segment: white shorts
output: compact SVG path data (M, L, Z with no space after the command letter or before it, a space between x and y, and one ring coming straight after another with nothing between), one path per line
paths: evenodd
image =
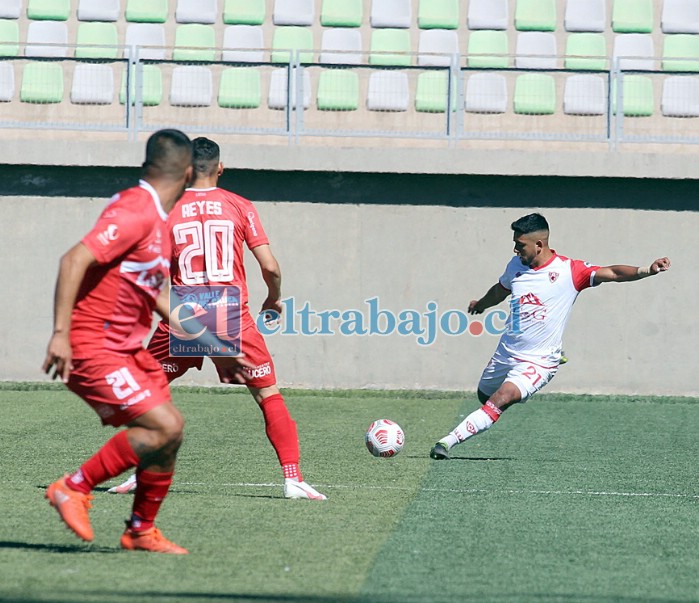
M498 350L491 359L482 374L477 388L486 395L490 396L494 394L504 382L511 382L519 389L521 396L520 402L524 402L542 388L551 380L558 370L558 364L551 366L545 366L541 364L503 354Z

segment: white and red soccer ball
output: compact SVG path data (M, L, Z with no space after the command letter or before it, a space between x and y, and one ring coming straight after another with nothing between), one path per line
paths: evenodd
M373 422L369 427L365 436L365 442L368 449L371 454L376 457L392 457L399 453L404 445L405 439L404 432L398 424L388 419L380 419Z

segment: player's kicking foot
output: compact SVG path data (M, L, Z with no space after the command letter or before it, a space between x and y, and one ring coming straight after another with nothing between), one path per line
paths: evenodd
M291 478L286 478L284 484L284 497L290 499L327 500L326 496L320 493L304 481L298 481Z
M431 450L430 455L431 458L437 460L446 460L450 458L449 453L449 447L444 441L440 441L435 444Z
M131 530L127 521L127 527L120 540L121 548L129 550L140 550L145 551L179 555L189 554L186 549L170 541L164 537L158 528L154 527L144 531L137 531Z
M93 530L91 526L88 511L91 507L92 495L86 494L70 489L66 484L67 475L48 486L45 496L57 511L65 524L80 538L85 541L92 541L94 537Z
M137 485L136 476L137 475L133 474L124 482L116 486L112 487L107 490L108 493L119 494L126 494L136 490Z

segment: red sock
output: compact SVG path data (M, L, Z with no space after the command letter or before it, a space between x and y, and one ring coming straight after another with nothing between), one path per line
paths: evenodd
M502 413L502 410L494 405L489 399L482 407L482 410L492 419L493 423L497 422L500 417Z
M291 417L281 394L274 394L262 400L260 405L265 421L267 436L273 446L284 471L284 477L293 477L302 481L302 477L298 465L300 456L296 424Z
M88 494L96 485L116 476L137 465L140 459L136 454L128 441L127 430L123 430L115 435L103 445L101 449L87 461L73 474L66 481L69 488Z
M138 485L136 489L130 526L135 531L149 530L154 524L155 518L172 482L173 472L165 473L158 473L145 470L137 469L136 476Z

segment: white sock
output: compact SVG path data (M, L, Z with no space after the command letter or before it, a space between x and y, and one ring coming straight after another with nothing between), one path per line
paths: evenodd
M445 437L441 441L446 443L449 448L477 434L490 428L495 422L491 415L499 416L499 409L496 409L492 403L488 402L484 406L488 406L491 414L485 411L483 406L480 408L470 414Z

